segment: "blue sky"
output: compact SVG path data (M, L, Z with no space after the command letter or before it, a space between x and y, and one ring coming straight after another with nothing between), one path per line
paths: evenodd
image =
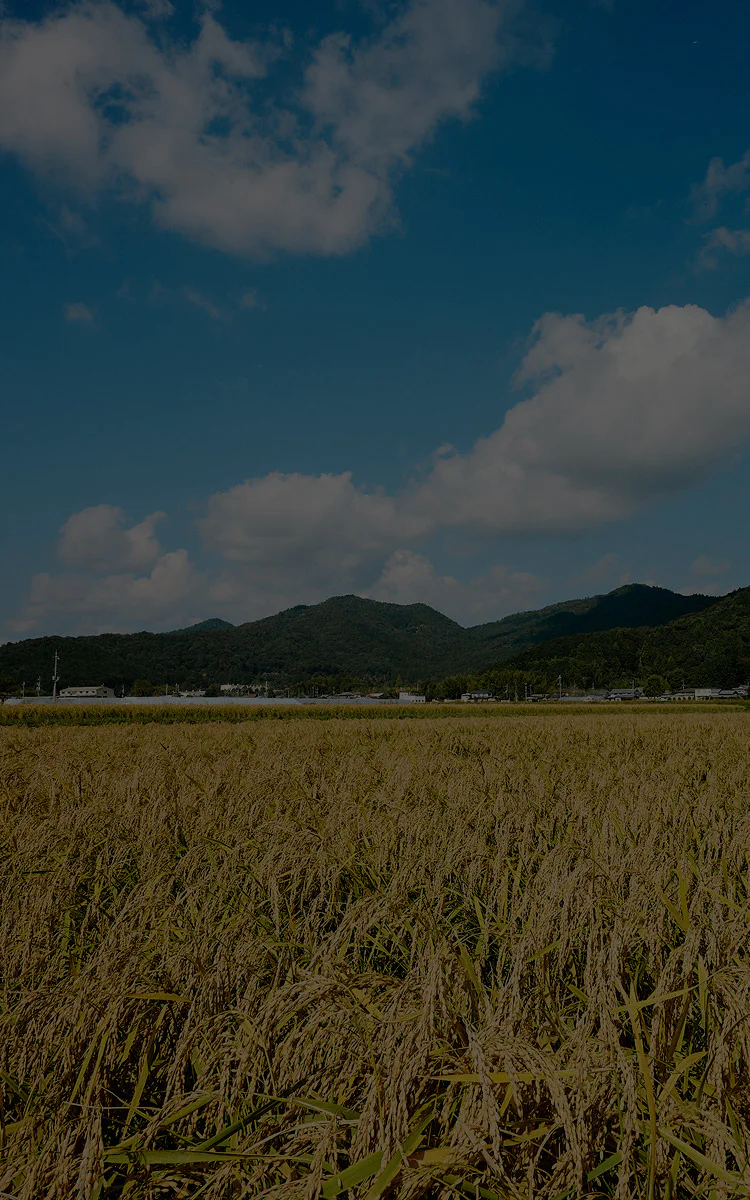
M400 602L425 601L467 624L635 580L686 590L723 591L750 583L746 527L750 417L750 166L746 64L750 9L732 2L495 3L490 0L409 0L399 3L254 4L112 3L57 5L9 2L0 21L0 247L2 319L2 637L172 627L216 613L236 622L347 591Z

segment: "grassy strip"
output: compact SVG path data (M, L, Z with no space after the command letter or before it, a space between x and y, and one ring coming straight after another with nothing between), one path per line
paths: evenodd
M0 727L23 727L27 728L125 725L134 726L153 724L174 725L236 724L260 721L396 720L504 717L521 715L548 716L592 715L617 716L658 712L683 715L709 712L750 711L750 705L734 702L719 703L592 705L588 703L559 705L555 704L427 705L363 705L257 706L237 706L122 705L61 706L31 704L0 706Z

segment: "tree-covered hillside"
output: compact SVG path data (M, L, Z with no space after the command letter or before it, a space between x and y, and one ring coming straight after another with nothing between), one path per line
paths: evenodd
M506 658L531 645L566 636L622 627L661 626L680 617L701 611L716 603L716 598L699 594L686 596L663 588L629 583L609 593L555 604L535 611L513 614L499 621L477 626L468 631L481 652L484 662L491 654L498 660Z
M634 678L641 680L652 675L663 677L674 689L684 683L689 686L729 686L746 682L750 676L750 587L730 594L703 611L655 628L618 628L544 642L513 657L504 667L529 674L538 679L540 687L553 686L560 675L568 685L578 684L585 687L607 686Z
M86 637L45 637L0 645L0 673L15 685L23 683L32 690L40 677L43 691L49 691L55 651L60 655L61 686L103 683L118 689L132 687L135 680L147 680L156 687L172 684L251 683L268 677L271 687L302 686L313 680L325 688L325 681L359 680L374 683L438 680L457 672L481 672L532 646L568 634L591 638L590 630L610 630L614 626L656 625L699 609L710 614L717 602L709 597L679 595L662 589L630 584L609 594L549 606L541 610L518 614L468 630L425 604L395 605L352 596L336 597L313 606L297 606L267 618L234 627L216 618L173 633L104 634ZM641 636L622 631L610 637L611 646L629 645ZM619 659L605 671L619 673ZM569 659L569 645L560 652Z
M48 690L55 651L60 655L61 686L103 682L113 687L130 686L135 679L146 678L156 685L213 681L246 683L268 676L273 684L286 685L309 677L349 675L377 680L446 674L461 661L466 632L458 624L425 605L395 605L349 596L335 598L314 606L299 606L262 620L227 629L189 630L170 633L105 634L89 637L45 637L0 646L0 671L33 686L40 675L43 688Z

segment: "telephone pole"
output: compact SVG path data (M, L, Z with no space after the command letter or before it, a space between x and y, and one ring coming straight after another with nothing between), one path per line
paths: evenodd
M54 660L53 681L53 693L52 698L54 703L57 698L57 687L59 680L58 670L59 658L58 652L55 650Z

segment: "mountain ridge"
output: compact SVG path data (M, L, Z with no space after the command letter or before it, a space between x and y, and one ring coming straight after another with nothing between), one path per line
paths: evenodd
M608 593L566 601L466 629L426 604L399 605L350 595L334 597L314 605L298 605L268 617L234 626L205 628L206 622L169 633L102 634L78 637L51 636L0 645L0 672L25 682L48 678L55 651L60 654L61 686L102 682L118 688L144 678L156 685L186 682L253 682L266 675L284 687L314 677L353 677L375 681L436 679L461 671L477 671L498 665L537 645L567 635L586 636L606 628L664 625L670 619L688 617L720 602L714 596L687 596L642 584L629 584Z
M505 665L526 674L537 674L547 681L561 677L584 686L606 685L608 678L659 676L671 685L729 686L746 682L750 676L750 591L750 587L734 590L703 609L655 627L618 627L539 642L512 657Z

